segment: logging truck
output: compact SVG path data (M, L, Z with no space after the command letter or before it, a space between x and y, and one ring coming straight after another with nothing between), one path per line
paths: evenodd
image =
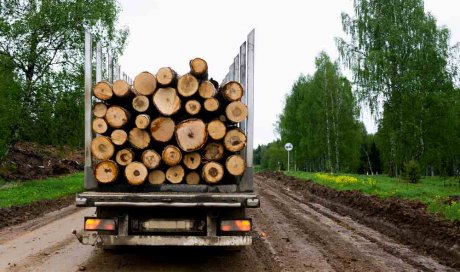
M79 207L95 207L95 214L82 219L84 228L81 232L74 232L81 243L105 248L140 245L149 246L205 246L238 247L251 245L252 222L245 212L247 208L259 208L259 199L253 189L254 57L255 31L252 29L233 61L227 74L220 84L209 76L211 70L204 59L196 58L189 61L190 70L181 75L170 67L163 67L155 71L138 73L133 80L119 71L108 56L107 73L102 68L102 49L98 42L96 50L96 80L92 80L93 64L92 36L88 31L85 36L85 161L84 192L77 194L75 203Z

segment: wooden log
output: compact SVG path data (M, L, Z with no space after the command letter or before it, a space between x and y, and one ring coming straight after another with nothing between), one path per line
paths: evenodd
M179 148L173 145L168 145L163 149L162 156L162 160L169 166L173 166L177 165L181 162L182 158L182 154Z
M203 121L199 119L189 119L183 121L176 126L175 133L177 142L182 150L186 152L190 152L195 151L203 147L207 139L206 127Z
M240 129L236 128L229 131L227 133L224 138L224 145L227 150L231 152L236 152L241 150L245 147L247 139L246 136Z
M224 154L224 147L222 144L214 142L207 144L204 148L204 156L207 160L212 161L217 161L222 159Z
M124 80L119 79L121 80L117 80L113 83L113 87L112 87L114 95L118 97L128 97L132 95L133 95L133 93L131 89L131 86Z
M200 175L196 172L191 172L187 174L185 178L187 184L192 185L196 185L200 183Z
M103 133L107 132L108 128L107 122L102 118L94 118L92 124L92 129L95 133L99 134L103 134Z
M95 167L94 174L95 178L98 182L106 184L115 181L118 176L119 171L116 163L112 161L104 161L97 163Z
M161 142L164 143L170 141L174 135L175 125L174 121L170 118L166 117L158 117L152 121L150 127L150 131L151 135L155 141Z
M191 70L191 74L192 74L198 78L203 79L207 79L208 73L208 67L207 62L203 59L199 58L195 58L191 60L189 64Z
M227 117L223 114L221 115L219 115L219 119L220 121L225 123L226 121L227 123Z
M239 176L243 175L244 172L246 167L246 163L242 156L238 155L232 155L228 157L225 164L227 170L230 174L235 176Z
M144 164L143 164L139 162L132 162L126 166L125 171L125 176L129 184L134 185L141 185L146 179L148 175L148 171Z
M161 67L157 72L156 77L157 81L160 86L165 87L172 85L176 80L177 78L177 74L174 70L169 67Z
M193 95L198 91L199 85L197 78L190 74L186 74L179 77L177 84L177 90L180 95L184 97L189 97Z
M128 138L128 135L126 131L121 129L115 129L111 134L111 139L113 143L114 144L119 146L123 145L127 142Z
M185 109L187 113L193 116L193 115L197 115L200 111L201 109L201 105L199 101L195 100L188 100L185 105Z
M93 109L93 115L96 117L100 118L104 118L107 112L107 105L101 102L98 102L94 104Z
M143 95L137 95L132 101L132 106L134 110L141 113L147 111L149 107L150 103L148 97Z
M198 91L199 95L203 98L207 99L209 98L213 98L216 94L216 89L214 85L209 81L202 81L200 85Z
M119 106L112 106L108 108L105 118L109 126L113 128L120 128L124 126L128 121L130 116L129 112L125 109Z
M91 145L91 152L93 157L99 160L109 160L113 155L115 151L115 150L114 146L109 138L105 136L97 136L92 140Z
M93 95L97 98L101 100L109 100L113 95L112 85L109 83L105 81L103 81L96 83L93 87Z
M229 120L233 122L238 123L246 119L248 115L248 111L247 106L243 103L239 101L237 101L230 103L226 108L226 115Z
M149 169L153 169L158 168L161 162L161 157L155 150L149 149L151 150L146 150L142 153L141 158L142 163Z
M214 98L209 98L205 100L203 105L206 111L207 110L209 112L214 112L218 110L220 105L218 99Z
M147 131L138 128L134 128L129 132L128 139L129 141L132 146L137 149L143 149L147 148L149 144L151 139Z
M191 152L193 153L188 153L184 155L183 163L185 166L186 167L191 170L195 170L200 166L201 162L201 158L200 154L196 152Z
M202 178L208 183L214 184L217 183L222 180L222 179L224 175L224 169L222 165L216 162L208 162L203 166L202 173Z
M161 114L168 116L172 115L178 111L181 107L181 101L175 89L170 87L168 88L159 88L155 93L153 97L153 102L155 106Z
M150 124L150 116L146 114L141 114L137 116L136 116L135 120L135 124L137 128L142 129L146 129Z
M238 82L234 81L230 81L223 86L221 87L221 91L224 98L230 102L237 101L241 100L242 96L243 96L244 92L242 85Z
M180 165L175 165L177 166L173 166L167 169L166 174L166 179L170 182L174 184L177 184L181 182L184 178L185 173L184 168Z
M130 149L128 147L117 152L116 157L116 161L119 165L124 166L126 166L132 162L133 162L135 156L134 152Z
M165 182L166 178L165 174L163 171L159 170L155 170L151 172L150 172L148 176L148 180L150 184L157 185L162 184Z
M146 71L144 71L137 75L134 80L133 86L136 92L141 95L147 96L152 95L155 91L157 87L157 83L156 79L154 75Z
M219 140L223 139L226 133L226 128L225 124L221 120L215 119L207 124L206 126L207 132L210 138L214 140Z

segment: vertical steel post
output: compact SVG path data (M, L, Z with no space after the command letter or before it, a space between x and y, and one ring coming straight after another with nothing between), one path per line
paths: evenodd
M247 53L247 100L248 112L247 135L247 149L246 156L247 166L251 168L253 167L253 161L254 123L254 79L255 47L255 28L248 34Z
M239 61L240 66L239 71L239 82L240 82L242 86L244 91L242 99L242 102L246 104L247 105L247 88L246 65L246 42L245 42L240 46ZM241 125L241 129L247 134L247 120L244 120Z
M107 51L108 55L108 81L111 83L113 83L113 61L111 53L110 47L108 47L108 53Z
M98 82L102 81L102 46L100 42L97 43L96 52L96 82Z
M240 64L239 53L234 59L234 73L235 77L234 80L239 82L240 80Z

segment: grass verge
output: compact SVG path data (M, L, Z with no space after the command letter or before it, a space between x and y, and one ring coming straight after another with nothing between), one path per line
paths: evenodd
M15 205L24 205L29 204L35 201L55 199L79 192L83 191L83 173L77 173L60 177L50 178L39 180L16 182L8 182L0 181L0 208L5 207L9 207Z
M301 179L310 180L337 190L357 190L368 195L374 195L382 198L397 197L404 199L421 201L427 205L429 212L439 215L452 221L460 220L460 203L459 199L460 193L460 188L457 180L443 180L438 177L426 177L421 179L419 183L415 184L410 183L394 178L382 175L376 176L371 176L350 174L342 175L332 175L321 173L291 172L286 172L286 175L294 176Z

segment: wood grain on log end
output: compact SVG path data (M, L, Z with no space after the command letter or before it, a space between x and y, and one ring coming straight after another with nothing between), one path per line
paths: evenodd
M107 132L108 128L107 122L102 118L94 118L92 124L92 129L95 133L99 134L103 134L103 133Z
M154 75L150 73L145 71L146 72L142 72L135 77L133 85L134 88L137 93L145 96L152 95L155 91L157 86L157 82L155 77Z
M179 77L177 84L177 90L180 95L184 97L189 97L193 95L197 92L199 87L199 83L198 81L193 75L189 74L186 74Z
M233 156L229 156L226 161L226 168L228 172L232 175L237 176L242 176L246 168L246 163L244 159L239 155L231 155Z
M126 131L121 129L115 129L111 134L111 139L113 143L114 144L119 146L123 145L127 142L128 138L128 135Z
M243 103L239 101L236 101L229 104L226 109L226 115L229 120L233 122L238 123L246 119L248 115L248 111L247 106Z
M109 160L113 155L115 151L115 150L114 146L109 138L105 136L97 136L92 140L91 145L91 152L93 157L99 160Z
M144 165L149 169L153 169L158 168L161 162L161 157L156 151L152 150L146 150L142 153L141 158L141 160Z
M223 139L226 133L226 127L224 123L220 120L216 119L208 123L206 127L207 128L207 132L210 138L214 139L215 140L219 140Z
M151 172L150 172L148 176L148 180L150 184L157 185L162 184L165 182L166 178L165 174L163 171L159 170L155 170Z
M204 158L205 156L206 160L213 161L217 161L222 159L224 154L224 147L222 144L213 142L208 144L204 147Z
M193 116L193 115L197 115L200 111L201 109L201 105L199 101L195 100L190 100L186 102L185 107L187 113Z
M216 94L216 89L214 85L209 81L204 81L200 84L198 92L201 97L206 99L211 98L213 98Z
M215 98L209 98L205 100L203 105L205 109L209 112L214 112L218 110L220 105L219 101Z
M120 128L125 125L128 121L130 116L127 110L119 106L111 106L107 111L105 118L110 127L115 128Z
M192 185L196 185L200 183L200 175L196 172L191 172L187 174L185 178L187 184Z
M214 184L217 183L222 180L224 173L224 169L222 165L216 162L208 162L203 166L202 173L202 178L208 183Z
M97 102L99 103L95 103L93 107L93 115L96 117L100 118L104 118L107 112L107 105L101 102Z
M135 120L135 124L137 128L142 129L146 129L150 124L150 116L146 114L141 114L137 116L136 116Z
M206 141L207 137L206 127L203 121L199 119L189 119L180 123L176 126L176 130L175 132L177 141L181 149L186 152L190 152L195 151L203 147Z
M199 153L195 152L191 153L188 153L184 155L183 164L184 162L185 167L186 167L191 170L195 170L200 166L201 162L201 157Z
M118 176L119 171L116 163L112 161L103 161L96 164L94 172L95 178L98 182L106 184L115 181Z
M190 65L191 73L198 77L201 77L206 75L208 70L208 66L206 61L204 59L200 58L195 58L191 60L189 64Z
M178 111L181 107L181 100L177 94L176 90L173 88L168 87L170 88L159 88L155 93L153 97L153 102L158 111L164 115L168 116L172 115Z
M107 100L113 97L113 92L112 85L109 83L105 81L103 81L96 83L93 87L93 95L97 98L101 100Z
M132 162L126 166L125 171L125 176L129 184L134 185L139 185L143 184L146 179L148 175L148 171L144 164L143 164L139 162Z
M117 152L116 157L116 161L119 165L124 166L125 166L133 162L135 154L134 153L131 149L127 148L126 148Z
M173 135L174 135L175 125L174 121L170 118L166 117L158 117L151 122L150 128L150 132L154 140L160 142L164 143L167 142L172 139Z
M224 138L224 145L227 150L231 152L235 152L240 151L245 147L247 139L245 134L239 129L233 129L229 131L228 131Z
M130 143L134 148L139 149L143 149L147 148L150 142L150 137L148 133L144 130L142 130L138 128L133 128L129 133L128 139Z
M231 81L222 86L222 93L225 99L232 102L233 101L239 101L242 97L244 93L244 91L242 86L239 82L233 81Z
M162 155L162 159L167 165L172 166L178 165L181 162L182 158L182 154L178 147L177 147L173 145L167 145L163 150Z
M181 182L184 178L185 173L184 169L181 165L177 165L169 168L168 169L166 172L166 179L170 182L174 184L177 184Z
M169 67L161 67L157 72L156 77L158 84L164 87L171 85L175 80L177 75L175 71Z
M124 80L123 80L119 79L121 80L116 80L113 84L113 92L115 96L120 97L126 97L132 95L132 93L130 85Z
M132 101L132 107L138 112L144 112L148 110L150 102L149 101L148 97L143 95L137 95Z

